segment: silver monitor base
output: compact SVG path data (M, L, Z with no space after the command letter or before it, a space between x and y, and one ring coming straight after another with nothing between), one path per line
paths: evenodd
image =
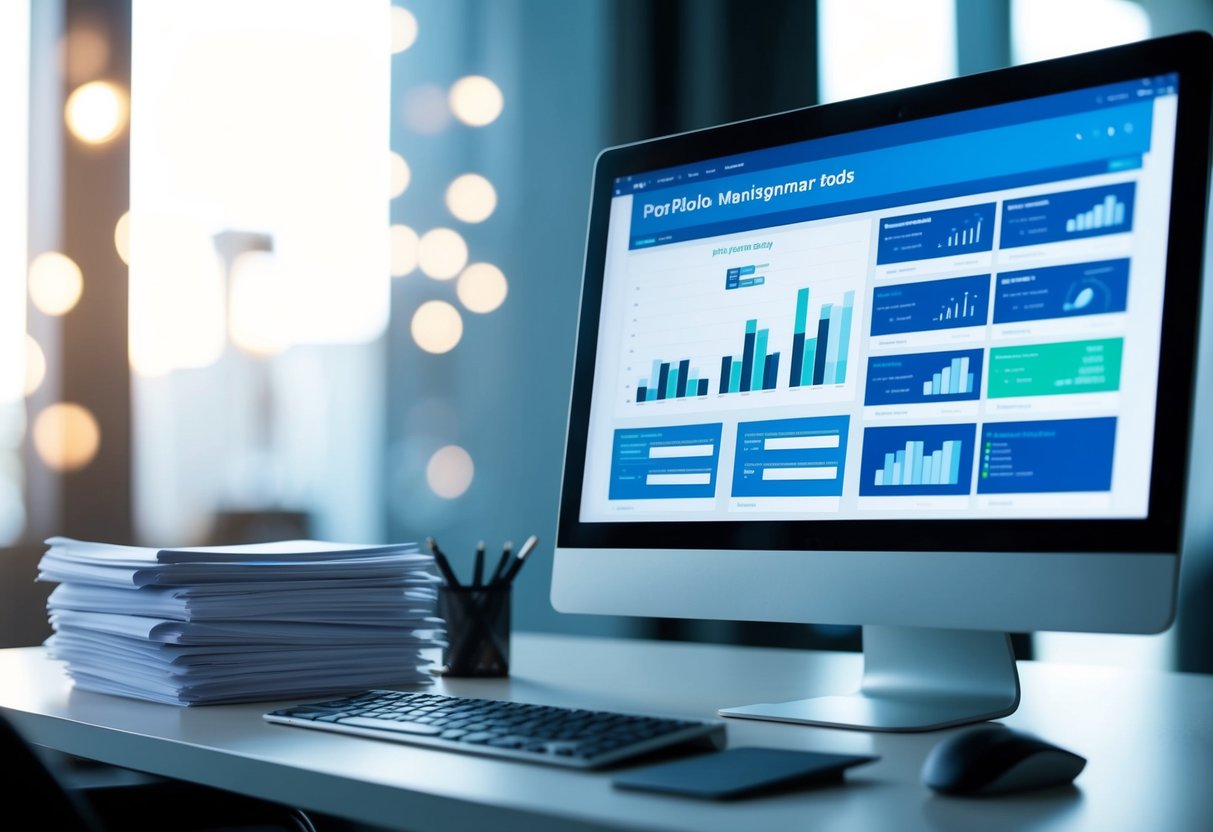
M863 627L865 667L860 689L852 694L769 704L759 704L719 709L719 716L810 724L829 727L894 732L927 731L1003 717L1015 712L1020 700L1020 685L1009 636L1000 632L873 626Z

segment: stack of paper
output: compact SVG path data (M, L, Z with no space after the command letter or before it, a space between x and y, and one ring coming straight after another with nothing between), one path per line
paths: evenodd
M362 546L311 541L292 541L236 546L163 549L120 546L55 537L40 563L39 580L59 583L47 602L54 633L47 643L51 655L64 661L76 685L83 689L183 705L290 698L417 683L431 679L422 651L438 643L442 624L435 616L437 579L432 570L432 556L418 552L416 545Z

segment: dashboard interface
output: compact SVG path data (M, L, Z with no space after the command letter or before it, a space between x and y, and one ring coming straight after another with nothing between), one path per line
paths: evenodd
M581 522L831 519L1145 518L1150 490L1176 120L1177 76L1167 75L1005 104L620 177L613 183L580 507Z

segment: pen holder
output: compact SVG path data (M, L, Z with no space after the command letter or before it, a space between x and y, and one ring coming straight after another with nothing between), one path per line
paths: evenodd
M439 588L439 613L446 623L447 645L444 649L442 675L454 677L501 677L509 675L511 616L511 587L507 583L503 586L474 588L466 586L456 587L443 586Z

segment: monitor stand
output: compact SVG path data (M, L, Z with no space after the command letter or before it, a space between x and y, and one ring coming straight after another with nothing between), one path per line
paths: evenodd
M826 696L776 704L759 704L720 709L720 716L810 724L828 727L897 732L925 731L1008 716L1017 709L1020 698L1019 680L1009 636L1003 632L875 626L863 626L864 672L859 690L849 695Z

